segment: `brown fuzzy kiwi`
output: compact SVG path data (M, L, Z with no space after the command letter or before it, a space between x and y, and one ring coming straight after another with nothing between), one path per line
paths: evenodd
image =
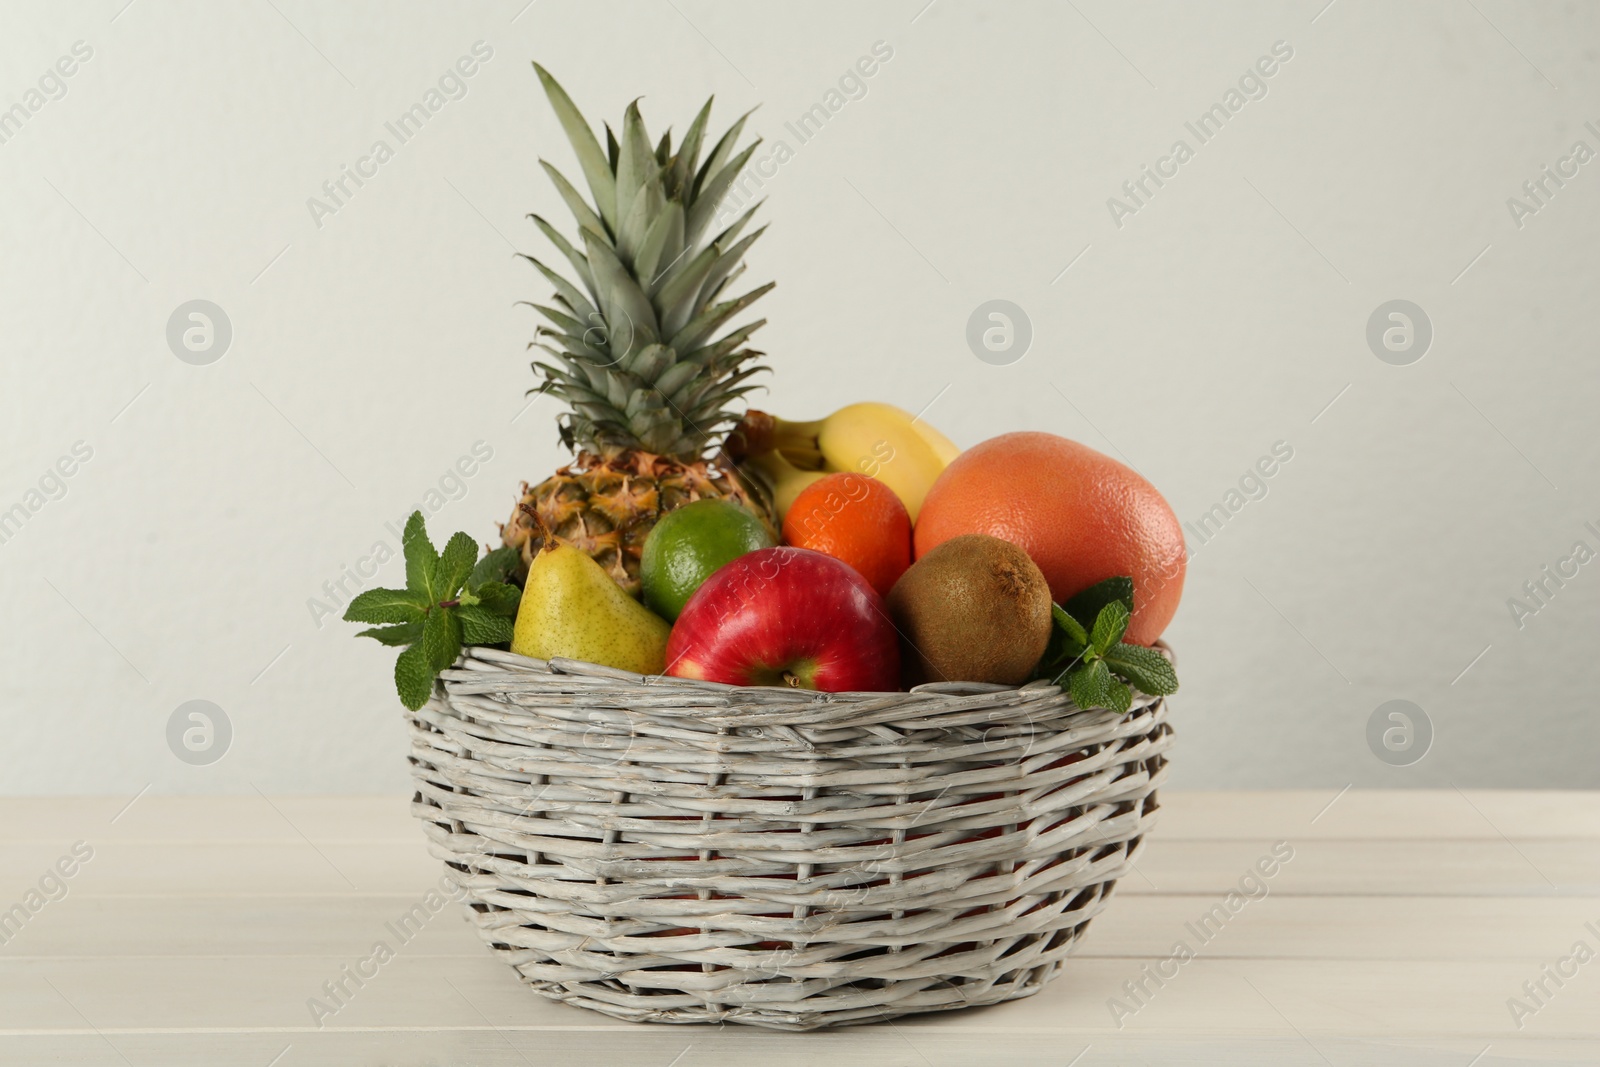
M984 534L968 534L943 542L908 568L892 589L886 601L904 642L909 682L964 681L1019 685L1028 679L1046 648L1053 626L1049 585L1040 570L1022 549L1007 541Z

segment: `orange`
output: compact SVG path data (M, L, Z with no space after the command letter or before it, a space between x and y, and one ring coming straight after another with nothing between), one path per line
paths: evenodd
M1023 548L1043 572L1057 604L1107 577L1128 576L1133 579L1135 609L1124 641L1147 646L1159 637L1177 610L1185 577L1186 553L1180 523L1162 495L1136 471L1085 445L1044 432L1013 432L987 440L960 454L937 479L926 496L915 530L915 553L918 559L944 541L963 534L981 533L1006 539Z
M891 488L880 480L850 471L827 474L802 490L784 516L783 535L786 544L818 551L843 561L859 572L884 597L911 563L911 522L906 508Z

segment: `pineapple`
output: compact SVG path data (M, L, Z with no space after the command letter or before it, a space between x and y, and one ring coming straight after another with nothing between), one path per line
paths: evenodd
M711 236L717 208L759 142L733 154L746 117L735 122L696 169L711 103L707 100L674 153L669 132L652 148L636 103L627 106L619 139L608 126L606 152L561 86L536 63L542 85L578 158L593 198L587 203L554 166L540 162L577 220L579 241L574 246L537 214L533 221L571 264L576 284L529 255L528 259L556 289L548 305L531 305L552 324L540 327L532 344L552 358L532 363L546 390L568 406L557 422L562 443L576 452L575 462L524 492L502 532L504 543L520 551L525 569L547 532L593 556L628 592L638 595L642 543L662 513L699 498L729 498L746 505L775 527L770 501L761 488L741 477L725 454L705 458L712 436L739 417L728 405L755 387L746 381L764 368L755 362L762 354L744 345L764 319L723 332L723 327L772 287L771 282L729 299L722 296L743 270L742 257L765 227L740 238L756 207Z

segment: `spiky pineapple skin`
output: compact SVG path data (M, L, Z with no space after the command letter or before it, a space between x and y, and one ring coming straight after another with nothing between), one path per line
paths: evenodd
M721 459L686 463L640 449L604 455L582 450L574 462L532 488L524 482L522 496L502 530L503 543L517 549L522 559L520 579L540 546L543 534L524 508L531 507L545 527L558 538L591 555L630 595L640 596L640 560L645 540L663 514L698 499L726 499L744 506L757 515L775 535L777 524L767 494Z

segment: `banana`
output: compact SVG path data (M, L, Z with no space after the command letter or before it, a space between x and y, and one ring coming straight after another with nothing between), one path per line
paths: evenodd
M934 450L943 466L948 466L960 452L959 448L942 433L924 420L916 419L911 424L923 438Z
M748 456L741 465L745 467L752 467L759 471L770 485L780 527L784 517L801 491L814 482L824 476L826 472L821 470L801 470L792 465L778 451L769 451Z
M818 445L829 467L836 470L854 470L885 482L900 498L914 523L926 494L946 465L938 450L919 430L911 415L893 406L879 403L861 403L844 407L827 418L818 437Z
M756 410L748 411L728 439L728 450L735 460L756 467L773 486L779 512L784 514L799 492L826 472L852 471L882 480L898 495L914 523L930 486L961 450L934 427L889 403L863 402L847 406L822 419L803 422L784 420Z
M885 482L898 495L914 522L930 486L959 450L943 435L897 407L883 403L866 402L849 405L820 420L799 423L773 418L770 435L771 444L793 465L803 470L850 471L862 473Z

